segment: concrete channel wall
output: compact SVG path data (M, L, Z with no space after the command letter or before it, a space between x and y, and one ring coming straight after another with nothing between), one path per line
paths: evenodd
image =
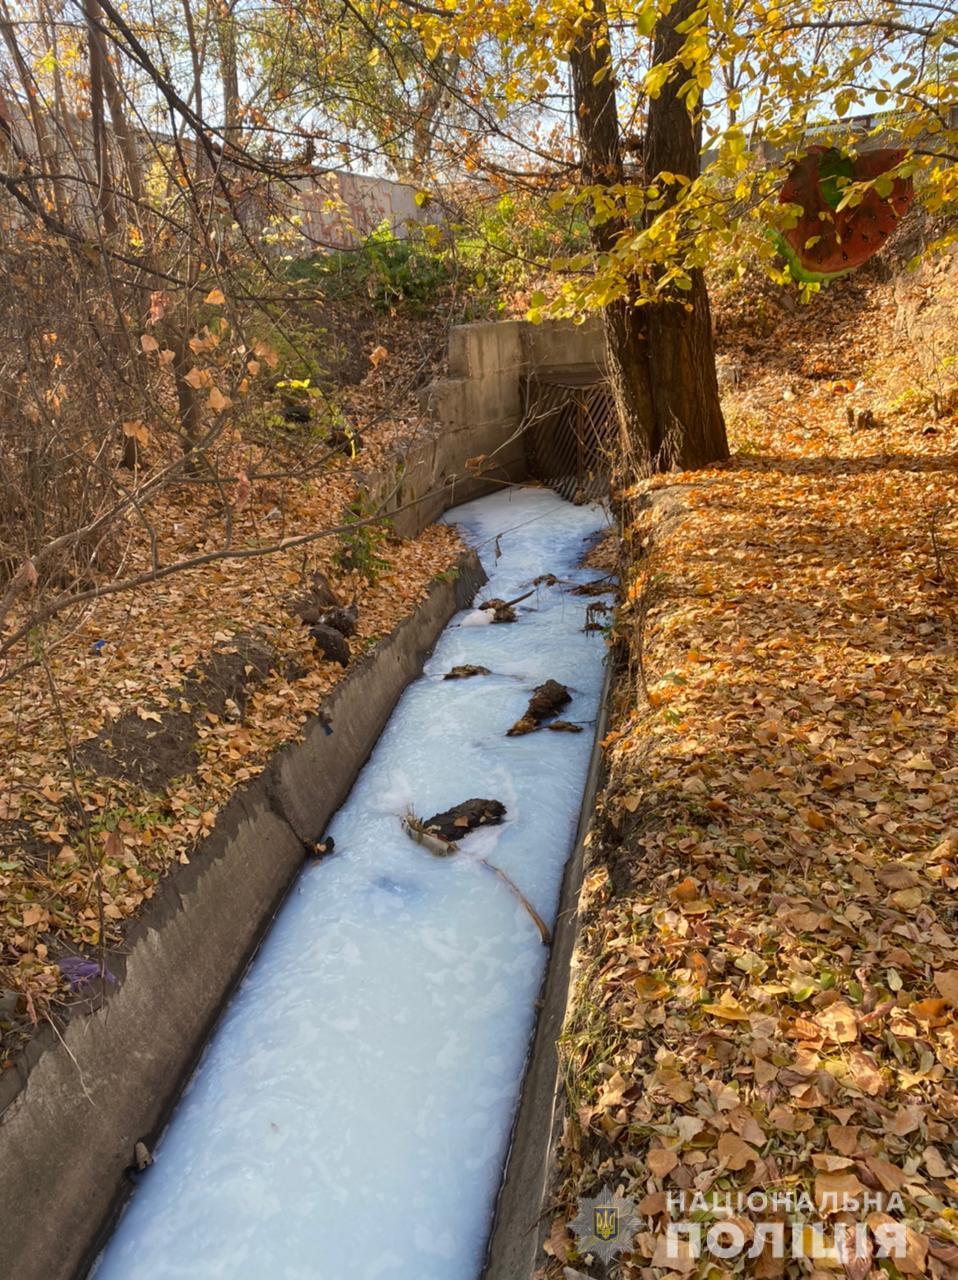
M126 1195L125 1169L132 1163L137 1140L151 1143L165 1122L210 1033L303 862L305 842L316 841L347 794L407 683L416 676L450 616L469 602L485 577L474 552L461 555L457 574L434 581L425 601L338 684L324 708L332 733L317 717L308 725L304 740L281 749L263 774L233 797L189 865L177 865L127 935L123 955L108 957L117 979L96 1011L77 1011L58 1035L48 1027L36 1037L15 1066L0 1076L0 1277L4 1280L66 1280L84 1273Z
M130 1190L125 1177L139 1139L150 1145L159 1135L215 1024L302 865L305 845L318 840L364 764L406 685L420 673L425 659L452 614L467 604L486 577L472 552L460 557L457 576L434 581L427 599L337 685L323 710L333 731L317 716L307 725L303 740L280 750L260 777L234 795L190 863L176 866L126 935L123 953L107 958L118 983L107 984L99 1007L84 1001L60 1031L45 1027L0 1080L0 1280L71 1280L86 1273ZM428 388L423 403L434 425L381 472L364 477L371 497L383 500L401 536L413 536L452 506L528 476L522 432L525 381L540 372L601 366L601 336L597 327L509 322L455 328L450 341L449 378Z
M383 472L369 488L373 505L384 504L400 536L413 536L447 509L528 477L527 447L522 432L528 379L538 377L578 377L604 368L604 347L601 326L594 320L578 326L568 322L550 322L540 325L516 320L459 326L450 331L448 377L429 385L422 397L424 413L432 428L410 442L393 469Z

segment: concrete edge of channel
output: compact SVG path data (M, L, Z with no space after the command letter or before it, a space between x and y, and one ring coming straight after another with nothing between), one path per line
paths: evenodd
M579 936L578 900L584 874L585 840L593 821L595 801L605 772L600 743L606 735L613 671L611 659L607 660L594 741L586 778L575 842L564 871L553 943L540 997L540 1008L529 1049L518 1108L515 1115L506 1165L498 1193L481 1280L531 1280L541 1257L541 1245L547 1233L548 1192L561 1120L562 1089L558 1045L570 998L571 964Z

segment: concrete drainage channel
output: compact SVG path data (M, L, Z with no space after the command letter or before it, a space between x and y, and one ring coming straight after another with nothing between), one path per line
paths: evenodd
M109 959L119 982L98 1011L72 1017L58 1039L48 1027L28 1048L20 1065L0 1077L0 1210L3 1242L0 1271L5 1280L54 1280L84 1273L103 1222L109 1222L130 1188L123 1175L139 1138L151 1140L164 1124L215 1023L303 863L303 842L318 840L378 738L402 690L416 674L450 616L468 601L485 578L476 556L462 556L455 581L436 581L424 604L338 684L325 709L334 731L330 736L318 718L309 727L304 741L280 751L269 769L230 801L198 857L171 872L128 936L125 955Z
M71 1019L59 1039L38 1037L19 1067L0 1078L0 1190L4 1240L0 1276L36 1280L85 1275L125 1197L123 1174L139 1137L151 1141L161 1131L211 1032L284 901L282 915L224 1018L98 1273L106 1280L169 1276L260 1276L269 1268L288 1276L460 1280L483 1270L487 1280L523 1280L533 1272L555 1094L555 1038L564 1007L581 850L563 874L586 770L599 698L601 643L587 638L596 665L588 682L578 644L587 601L541 586L535 610L512 627L456 625L445 632L426 675L404 695L398 711L442 687L436 661L473 661L488 648L490 677L454 683L457 728L398 785L363 784L395 730L389 714L454 612L467 604L485 576L471 552L461 559L455 581L436 582L422 607L339 684L326 708L334 733L318 720L226 809L201 855L169 877L128 940L118 988L98 1011ZM302 971L303 943L294 943L272 1004L303 982L313 1003L274 1022L248 1006L308 886L356 874L378 926L356 951L353 938L331 942L317 969ZM452 865L394 840L402 804L442 808L469 779L469 794L503 794L509 817L502 828L474 833ZM593 721L580 737L542 732L509 744L515 772L503 771L502 715L520 711L538 677L564 675L579 715ZM533 538L513 567L523 581L549 571L572 579L589 513L540 492L534 496L572 514L573 544ZM347 1141L327 1144L338 1109L321 1119L317 1097L355 1099L362 1064L374 1062L364 1099L381 1121L358 1156ZM523 912L493 878L475 873L484 851L551 917L562 885L561 910L544 989L545 955ZM432 957L410 989L396 992L360 1035L352 1024L357 1002L392 978L411 938ZM343 853L301 875L303 843L321 837L388 721L389 726L353 793L364 807L358 826L346 806L332 827ZM385 1062L389 1027L405 998L416 1023L410 1075L399 1081L399 1049ZM505 509L488 526L473 512L473 538L508 592L520 585L495 558L495 535L510 524ZM381 982L348 967L323 988L331 956L363 956L386 939ZM336 939L336 894L310 887L309 935ZM293 1074L319 1084L302 1113L289 1076L274 1067L298 1031L310 1043L292 1058ZM549 800L533 843L523 818L540 780L565 782ZM443 1037L423 1033L430 1012L416 1003L438 980ZM427 911L462 912L478 933L454 939ZM440 472L450 456L449 441L433 450L432 480L447 504L456 489ZM539 993L544 1001L521 1107L511 1128ZM523 657L505 641L544 622L549 628ZM267 1252L254 1252L263 1203L276 1220ZM541 534L564 521L543 509L517 521ZM430 735L428 714L400 752L409 762ZM390 1161L388 1149L405 1116L414 1139ZM509 1141L512 1149L489 1246L490 1217ZM435 1115L435 1063L452 1105ZM414 1258L387 1244L413 1238ZM423 1187L452 1193L438 1206ZM397 1202L388 1189L418 1187ZM514 423L495 428L507 445ZM357 1241L379 1248L356 1258ZM317 1023L330 1041L317 1052ZM471 974L462 990L452 975ZM343 1007L330 1011L333 988Z
M409 684L346 801L327 829L336 852L302 872L223 1019L95 1273L97 1280L282 1276L338 1280L465 1280L480 1274L548 958L543 939L554 924L564 870L575 837L603 682L604 645L585 625L593 595L575 594L595 573L576 566L606 517L600 507L571 505L544 489L521 489L460 507L451 514L483 560L490 581L483 594L508 601L527 594L513 622L497 625L484 608L461 611L445 628L420 678ZM477 797L495 819L438 850L403 830L411 812L425 818ZM536 730L524 718L534 692L550 680L567 691Z

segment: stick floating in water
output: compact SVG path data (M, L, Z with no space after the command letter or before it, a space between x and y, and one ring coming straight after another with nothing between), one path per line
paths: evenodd
M485 858L479 857L477 861L495 874L510 890L522 905L533 921L540 935L543 945L551 945L551 935L547 926L535 909L518 887L502 869L489 862Z
M408 810L401 818L402 827L409 837L437 857L447 857L461 850L457 843L445 840L426 830L421 819ZM501 880L518 900L530 917L538 930L543 945L551 945L551 931L533 906L505 871L479 856L476 861L489 870Z
M447 857L459 851L459 847L457 843L445 840L427 831L421 819L409 810L401 817L402 826L411 839L420 844L436 857Z

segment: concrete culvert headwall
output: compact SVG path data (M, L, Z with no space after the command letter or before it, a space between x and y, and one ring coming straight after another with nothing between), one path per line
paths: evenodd
M400 503L418 502L413 513L403 512L401 532L412 522L420 526L450 505L449 490L457 503L529 478L541 479L569 499L602 496L608 488L607 451L615 432L609 435L613 412L606 379L604 339L598 319L578 325L563 321L533 325L522 320L459 326L450 333L449 377L432 384L424 394L423 408L439 429L427 443L407 451Z

